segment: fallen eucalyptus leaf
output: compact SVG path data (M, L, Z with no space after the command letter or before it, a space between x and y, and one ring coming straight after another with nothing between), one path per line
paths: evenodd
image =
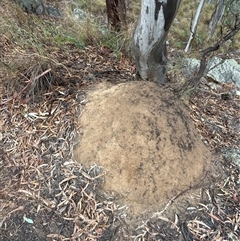
M32 219L28 218L25 216L23 216L24 221L30 224L33 224L34 223Z

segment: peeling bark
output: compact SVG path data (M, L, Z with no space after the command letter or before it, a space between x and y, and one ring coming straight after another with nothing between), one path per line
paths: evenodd
M135 61L137 72L141 79L145 80L149 80L161 83L165 83L166 70L167 60L168 62L167 56L166 41L168 32L171 25L174 19L181 1L182 0L142 0L141 12L135 30L133 37L132 44L132 48L133 56Z

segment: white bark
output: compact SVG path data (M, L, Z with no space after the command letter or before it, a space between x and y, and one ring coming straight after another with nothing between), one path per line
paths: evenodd
M166 40L169 28L175 16L179 6L181 0L142 0L141 12L135 30L133 37L132 50L136 65L137 72L142 80L152 80L156 82L164 83L165 81L166 69L167 61Z
M186 47L185 48L185 52L188 52L190 47L195 35L197 27L198 22L200 15L201 12L204 4L205 0L201 0L198 7L193 23L191 29L191 33Z

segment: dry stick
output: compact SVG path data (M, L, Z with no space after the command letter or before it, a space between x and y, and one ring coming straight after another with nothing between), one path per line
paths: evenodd
M13 100L14 99L15 99L21 95L33 82L41 77L51 71L51 69L49 69L45 71L44 72L37 76L32 80L29 80L29 83L21 90L23 91L19 91L21 92L17 94L17 95L10 98L5 101L1 102L0 105L3 105ZM25 75L24 77L26 78Z
M240 23L236 24L238 25L235 25L234 29L232 30L224 36L213 46L209 47L202 51L202 55L201 59L200 66L199 70L196 76L194 76L189 80L188 80L186 85L183 86L182 90L180 90L180 93L182 93L187 90L187 89L189 86L194 88L198 85L201 78L204 74L206 67L207 63L206 59L208 54L215 51L219 49L223 43L232 38L240 29Z
M203 75L206 68L206 60L207 54L208 54L217 50L221 47L220 46L228 40L232 38L240 29L240 22L233 30L228 33L213 46L211 47L206 48L208 49L203 50L202 55L201 61L200 63L200 67L196 78L196 82L197 80L198 82Z

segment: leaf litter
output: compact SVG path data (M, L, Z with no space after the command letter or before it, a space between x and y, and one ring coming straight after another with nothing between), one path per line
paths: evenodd
M110 65L102 63L102 57L96 52L101 51L89 46L84 54L88 59L82 68L71 68L75 61L63 60L59 54L62 64L69 67L59 69L58 64L41 72L35 73L35 77L31 77L31 73L22 68L18 78L13 88L22 90L17 93L6 85L2 85L0 109L1 113L1 156L0 167L1 189L0 193L1 199L0 205L1 213L0 217L1 235L1 240L99 240L117 221L116 213L122 213L112 201L104 200L97 194L97 190L101 184L103 177L101 167L94 166L88 170L84 170L82 166L73 160L73 148L77 141L78 128L76 119L81 112L81 106L85 101L83 88L95 81L95 76L99 71L95 66L101 65L101 69L107 68L111 72ZM55 79L64 81L54 81L45 88L36 90L31 88L34 82L47 80L39 78L44 77L50 72ZM21 52L22 56L34 59L40 57ZM8 59L12 57L8 51L6 45L3 53ZM76 49L73 48L70 58L76 58ZM129 79L131 75L121 74L124 78ZM80 57L77 62L83 62ZM39 230L43 230L41 237ZM78 58L81 54L78 49ZM108 60L103 62L110 64ZM32 227L26 224L32 223Z
M30 70L22 68L18 76L18 82L11 89L1 86L1 103L0 110L1 114L0 173L0 225L1 229L0 236L1 240L127 240L230 240L238 240L240 233L239 187L240 181L239 166L222 161L222 167L227 176L223 181L214 183L207 189L202 189L197 198L200 202L196 205L189 204L186 208L185 220L180 219L177 214L172 220L164 216L165 210L131 229L127 223L126 207L119 207L111 199L105 200L98 191L103 180L103 171L101 167L94 166L87 170L73 160L73 149L78 141L78 132L77 117L81 114L82 108L87 101L83 91L92 83L105 79L115 82L129 81L133 79L134 66L126 57L118 60L114 57L112 52L106 48L99 49L89 46L81 51L71 46L71 54L67 57L56 51L51 54L58 57L60 64L50 60L51 68L40 69L34 74L35 78L30 76ZM223 101L215 91L207 91L195 95L190 101L193 120L205 139L206 143L214 149L220 149L224 147L239 146L239 135L236 128L237 118L239 111L239 97L235 96L232 100ZM38 80L43 81L42 77L49 73L48 78L50 84L37 93L35 88L29 88ZM234 88L226 84L224 91ZM167 204L166 209L170 207L173 200ZM29 57L28 53L23 53L24 57ZM16 94L17 89L23 90Z

